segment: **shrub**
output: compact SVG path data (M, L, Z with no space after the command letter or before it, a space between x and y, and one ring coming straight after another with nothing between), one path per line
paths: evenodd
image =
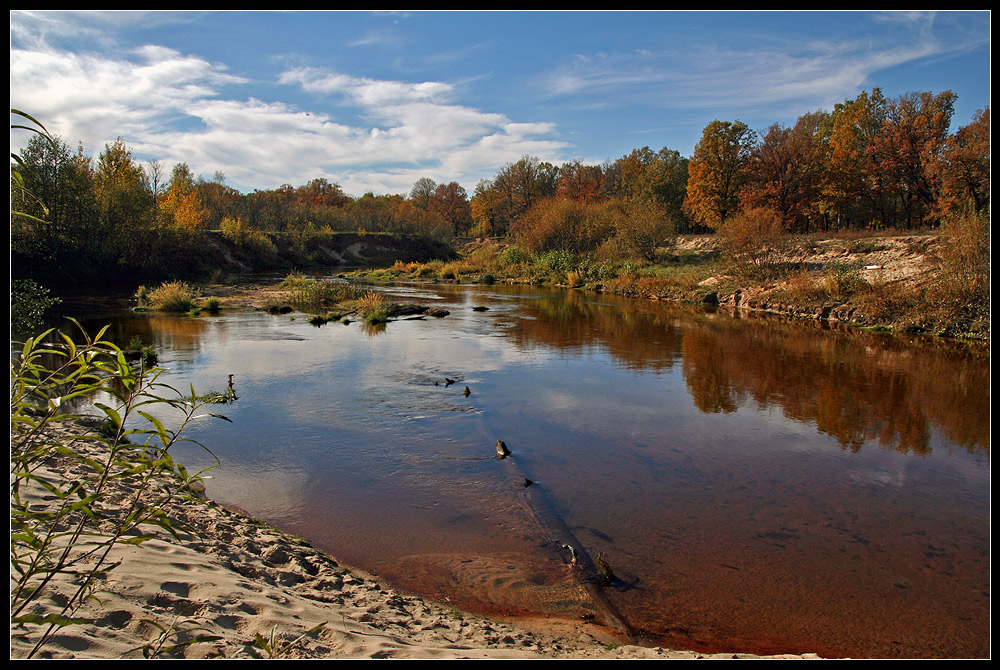
M990 225L988 215L984 213L974 214L970 213L952 218L945 222L941 230L944 237L941 254L942 271L938 279L938 299L946 309L987 315L990 307Z
M81 604L93 595L105 575L119 565L109 557L116 545L140 545L161 530L176 535L181 523L168 515L169 502L197 497L193 487L201 482L199 475L191 475L170 457L170 448L179 441L194 442L179 436L203 406L193 397L168 398L159 394L169 387L157 381L162 370L134 370L118 347L101 339L107 328L92 339L84 332L81 344L60 332L54 344L45 344L53 330L25 342L11 368L10 510L11 514L11 635L29 646L28 658L35 655L65 626L89 623L78 614ZM178 428L170 430L153 414L161 409L179 413ZM103 415L103 419L72 410L81 402ZM124 482L124 493L115 491L112 482Z
M358 301L358 311L366 323L371 325L388 322L389 313L388 306L383 295L376 291L369 291L362 296Z
M29 279L19 279L11 282L11 329L14 334L25 335L42 326L44 312L61 301L57 298L50 297L48 289Z
M552 250L538 255L535 259L535 265L537 270L543 274L564 274L576 268L577 264L577 257L575 253L567 250Z
M146 293L145 299L152 308L163 311L189 312L195 305L195 293L185 282L175 281L173 282L165 282L159 287Z
M738 213L724 222L718 229L721 248L733 274L747 278L762 279L772 278L780 274L787 262L787 254L791 249L790 238L785 234L780 216L776 211L766 208L753 208Z
M351 293L351 288L347 282L315 280L298 275L289 275L281 286L290 289L290 301L299 305L326 306L335 304L349 298Z
M846 300L860 291L870 287L870 283L861 275L861 264L857 262L847 263L834 262L829 264L824 275L824 284L831 297L842 300Z
M544 254L551 251L565 251L578 254L590 252L610 235L610 222L600 215L598 209L583 202L560 198L542 200L529 210L516 225L516 235L519 246L530 252L537 254Z
M245 224L239 218L225 217L220 224L222 235L248 256L251 262L262 267L267 265L277 254L277 248L268 236L263 232Z
M512 266L524 264L530 261L530 256L515 246L508 246L501 251L497 256L497 261L500 266L505 269L511 268Z
M663 208L653 203L617 200L601 204L597 214L613 233L604 242L617 254L616 258L635 258L647 261L654 261L656 249L676 233L676 227Z

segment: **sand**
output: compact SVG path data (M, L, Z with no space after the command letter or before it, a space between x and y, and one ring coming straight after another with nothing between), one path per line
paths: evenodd
M189 529L176 537L163 533L139 546L119 545L111 558L121 564L105 573L94 596L76 614L92 622L64 627L34 657L39 658L145 658L166 630L157 658L401 658L484 659L488 658L583 659L617 658L636 659L757 658L749 654L703 654L624 644L610 632L584 622L539 618L514 622L490 619L396 590L373 576L345 567L333 558L239 511L196 497L172 502L164 510ZM12 626L11 658L24 658L30 649ZM56 600L43 598L39 603L42 612L55 610ZM46 466L52 471L71 466L54 460ZM210 636L216 639L180 645L196 636ZM46 503L46 495L36 491L38 505Z

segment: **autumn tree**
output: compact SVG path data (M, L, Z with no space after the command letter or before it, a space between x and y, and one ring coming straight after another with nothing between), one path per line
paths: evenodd
M314 178L306 184L295 189L295 199L296 203L311 210L319 210L325 208L341 208L350 203L351 198L345 194L339 184L330 182L325 178Z
M296 200L295 188L288 184L284 184L275 189L263 190L256 190L245 196L244 223L252 228L263 231L274 232L286 230L293 221L293 213Z
M465 189L455 182L438 185L430 196L426 210L441 217L452 226L453 233L456 237L469 229L473 223L472 212Z
M908 228L924 224L935 204L941 188L935 168L940 161L945 148L952 115L955 96L950 90L936 95L929 92L904 95L889 105L882 131L871 148L872 164L878 165L892 182L890 187L898 210L897 221Z
M655 152L648 147L642 147L612 162L605 168L602 193L608 199L633 200L654 203L664 208L676 218L681 219L688 179L688 159L681 156L679 152L665 148Z
M740 121L731 122L715 120L705 128L701 139L696 146L688 167L689 176L685 201L685 208L695 222L715 229L738 209L740 193L748 177L748 170L756 134Z
M990 200L990 111L988 107L977 111L971 123L962 127L948 138L937 167L938 177L941 183L941 192L939 198L939 211L945 214L968 212L980 213L988 211Z
M158 213L161 224L166 226L172 227L189 235L193 235L202 229L207 217L207 212L201 203L195 188L195 177L186 163L177 163L173 169L167 190L158 198Z
M509 219L506 209L506 203L498 190L494 188L492 180L481 180L477 185L470 202L471 213L476 231L480 234L493 237L506 233Z
M606 165L602 192L606 198L631 199L637 195L640 188L640 184L649 164L654 161L654 153L647 147L635 150Z
M542 199L554 195L557 170L554 166L535 157L525 156L516 162L507 164L502 167L493 181L493 186L507 203L508 214L510 221L516 221Z
M741 208L766 208L777 213L785 229L789 231L802 232L821 224L822 218L817 206L824 166L817 135L824 112L814 112L800 117L794 127L788 128L775 124L770 127L754 148L749 168L748 180L742 195Z
M601 166L583 164L579 159L565 163L559 167L555 187L555 195L558 197L588 203L593 203L603 198L602 193L604 174Z
M864 92L856 98L837 104L821 126L820 139L824 154L825 169L821 206L830 216L835 228L878 226L892 221L892 179L887 171L873 161L875 155L873 148L879 140L887 119L889 102L876 87L871 93Z
M225 184L224 175L218 174L209 181L199 179L195 185L195 189L199 199L205 211L204 227L209 230L218 230L223 219L228 218L239 219L245 216L246 206L246 198L235 189Z

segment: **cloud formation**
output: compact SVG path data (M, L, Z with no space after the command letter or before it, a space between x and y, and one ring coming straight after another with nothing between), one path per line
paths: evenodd
M38 45L36 49L11 49L11 88L14 105L32 114L69 144L82 143L86 151L97 154L106 143L121 135L136 155L154 157L169 165L185 161L199 174L224 173L229 181L245 188L273 188L283 183L298 185L320 176L339 183L347 193L405 193L423 175L439 181L464 180L470 191L478 180L492 175L498 166L527 154L554 157L566 144L556 139L552 123L517 123L502 114L475 109L455 102L460 96L454 85L437 81L407 82L360 77L313 68L291 68L278 75L278 87L293 87L306 94L310 102L302 105L250 98L249 80L229 74L223 66L161 46L147 45L125 54L76 53Z
M199 175L225 174L229 184L245 191L326 178L350 193L406 193L420 177L461 183L469 192L507 163L529 154L557 164L587 154L589 163L612 159L644 144L691 152L705 125L715 118L740 119L753 125L790 124L801 114L831 106L877 85L893 96L925 85L932 64L947 88L963 76L988 103L988 13L847 12L843 13L722 12L527 13L522 30L514 13L178 12L93 12L15 11L11 13L11 105L36 117L72 147L79 143L93 155L120 135L140 160L158 159L165 168L184 161ZM886 73L907 72L906 89L892 91ZM943 61L971 53L964 70ZM26 142L24 135L11 134L12 151Z

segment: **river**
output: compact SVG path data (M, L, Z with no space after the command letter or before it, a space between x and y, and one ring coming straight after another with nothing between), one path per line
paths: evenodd
M207 473L207 493L215 500L239 506L357 567L374 572L401 588L490 614L548 614L615 624L643 643L710 652L815 653L828 657L984 657L990 654L990 369L988 353L954 343L898 337L758 314L733 314L587 292L512 286L402 284L380 287L390 299L445 307L449 317L393 321L382 328L333 322L313 327L302 312L279 316L244 309L194 317L114 310L81 316L90 331L111 322L110 336L124 346L134 334L155 345L166 382L180 389L224 390L231 374L240 400L217 408L233 422L200 421L185 434L208 446L221 465ZM192 445L174 454L192 470L214 464L210 455ZM580 588L600 556L614 572L612 583ZM509 446L509 458L496 459L497 439Z

